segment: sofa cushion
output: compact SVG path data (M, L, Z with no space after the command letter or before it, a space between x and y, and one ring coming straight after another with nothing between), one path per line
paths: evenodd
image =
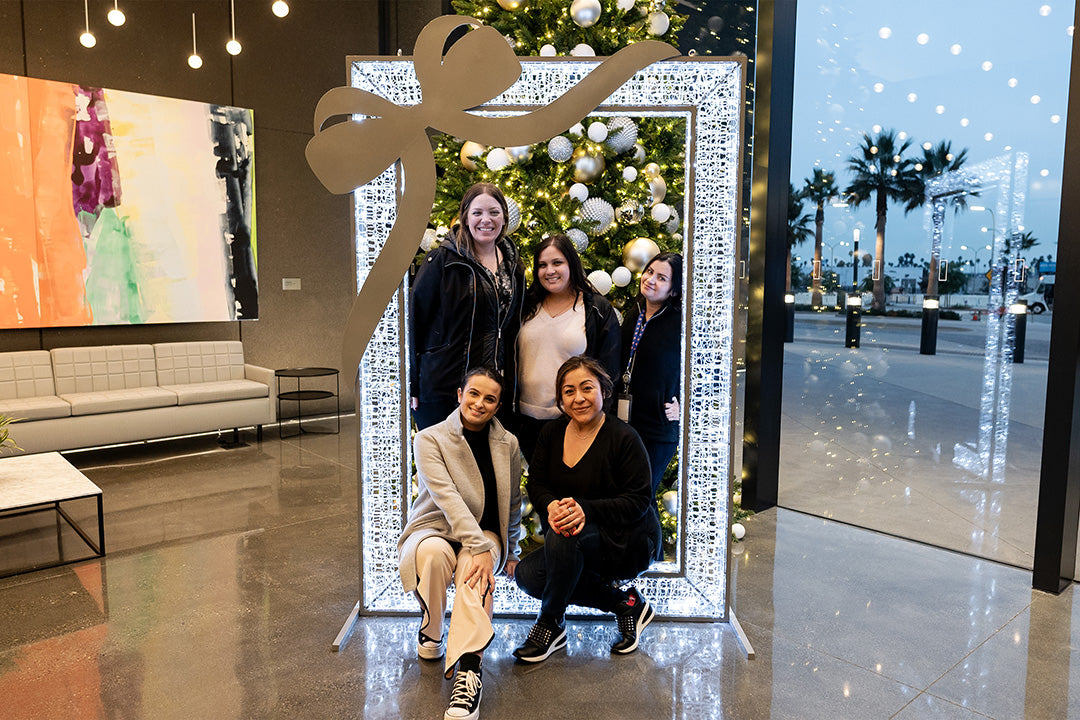
M158 384L162 386L168 386L192 383L204 383L245 379L243 347L239 341L203 341L180 343L158 343L153 346L157 362Z
M188 405L263 397L267 397L269 393L268 386L259 382L248 380L228 380L214 382L192 383L177 385L166 385L161 388L175 393L178 399L177 405Z
M43 350L0 353L0 401L18 398L30 398L40 396L55 396L50 352Z
M71 415L71 405L53 394L46 396L0 400L0 414L22 421L28 421L67 417Z
M150 344L56 348L51 351L54 377L58 396L151 387L158 385L154 352Z
M177 405L177 394L155 386L117 390L111 390L96 392L64 393L59 396L71 405L71 414L74 416L126 411ZM108 418L103 418L102 422L108 422Z

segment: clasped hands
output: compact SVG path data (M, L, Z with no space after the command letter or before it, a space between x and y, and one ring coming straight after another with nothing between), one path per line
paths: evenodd
M547 508L549 526L556 532L567 537L580 533L585 523L585 515L581 506L571 497L550 502Z

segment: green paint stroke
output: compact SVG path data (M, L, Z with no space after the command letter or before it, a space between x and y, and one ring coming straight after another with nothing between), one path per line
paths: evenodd
M146 312L139 286L135 260L132 253L133 241L127 225L118 215L115 208L102 208L95 222L92 214L80 212L80 224L84 227L92 227L87 243L88 272L86 278L86 296L93 312L94 324L117 324L142 323L146 321Z

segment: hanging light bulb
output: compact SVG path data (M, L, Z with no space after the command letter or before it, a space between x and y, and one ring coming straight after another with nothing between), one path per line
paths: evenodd
M193 69L198 69L202 67L203 63L202 58L197 54L196 37L195 13L192 14L193 53L188 58L188 65Z
M87 48L93 48L96 44L96 38L90 31L89 27L88 0L84 0L84 9L86 28L84 33L79 36L80 43Z
M282 18L288 15L290 9L288 3L284 0L275 0L272 5L272 11L277 17Z
M230 0L230 10L231 32L230 40L226 44L226 49L229 54L235 56L239 54L242 50L242 46L240 42L236 40L235 33L235 13L234 0Z
M125 13L118 8L118 0L114 0L114 8L108 12L107 17L108 21L114 26L118 27L123 25L125 23L126 19Z

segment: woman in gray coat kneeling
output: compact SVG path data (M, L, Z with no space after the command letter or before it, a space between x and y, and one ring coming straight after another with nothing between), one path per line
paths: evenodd
M399 542L399 569L404 589L416 595L422 611L417 650L421 659L436 660L445 655L445 676L449 678L457 670L445 720L475 720L479 715L482 652L494 637L492 624L494 575L503 570L512 579L519 558L521 465L518 441L493 417L501 404L502 378L487 367L468 372L458 393L458 406L447 419L415 434L414 451L420 490L410 509L408 521ZM452 581L456 583L456 594L444 646L443 627L447 588Z

